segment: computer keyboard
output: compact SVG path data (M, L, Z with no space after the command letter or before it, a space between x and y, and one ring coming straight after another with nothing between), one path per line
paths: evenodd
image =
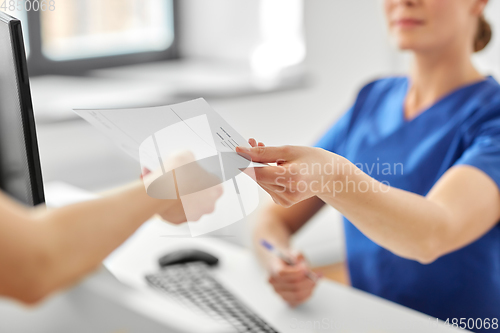
M200 310L207 314L216 320L223 321L233 326L238 332L267 333L277 333L277 331L259 317L252 311L242 304L212 276L207 265L200 262L193 262L193 263L174 265L165 267L158 273L147 275L146 278L149 284L190 307Z

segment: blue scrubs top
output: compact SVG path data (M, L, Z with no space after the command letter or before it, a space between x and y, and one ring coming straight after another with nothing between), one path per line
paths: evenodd
M450 168L457 165L470 165L482 170L500 187L500 86L491 76L483 81L457 89L443 98L412 120L405 120L403 105L409 85L408 79L403 77L381 79L366 85L360 92L353 106L320 140L316 146L344 156L373 178L389 182L391 186L425 196L441 176ZM484 236L463 248L446 255L427 265L399 257L371 241L346 219L344 219L348 264L352 285L357 288L444 320L455 318L500 318L500 224L496 225Z

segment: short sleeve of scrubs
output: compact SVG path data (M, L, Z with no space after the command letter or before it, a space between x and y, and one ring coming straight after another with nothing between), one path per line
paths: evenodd
M455 165L468 165L476 167L488 175L497 185L500 190L500 116L483 124L478 134L473 141L469 148L465 150L461 157L456 161Z

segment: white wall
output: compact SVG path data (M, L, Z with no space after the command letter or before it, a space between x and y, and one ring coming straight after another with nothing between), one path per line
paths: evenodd
M183 0L179 2L181 16L179 22L180 43L179 47L182 56L189 57L235 60L245 59L260 42L260 36L258 27L259 15L259 0Z

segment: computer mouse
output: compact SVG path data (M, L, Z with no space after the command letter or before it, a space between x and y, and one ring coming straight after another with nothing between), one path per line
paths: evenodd
M218 264L218 258L206 252L200 250L194 249L182 249L167 254L163 256L159 259L159 263L160 267L164 267L177 264L181 264L193 262L203 262L210 266L214 266Z

